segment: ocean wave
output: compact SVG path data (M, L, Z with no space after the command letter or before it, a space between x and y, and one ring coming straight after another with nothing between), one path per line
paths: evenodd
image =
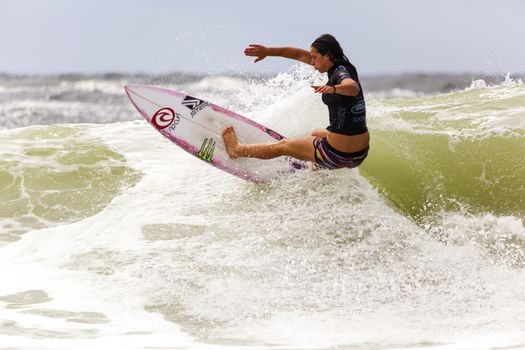
M398 90L391 95L371 94L367 102L372 151L361 169L363 174L389 198L396 207L415 219L445 208L456 208L458 202L477 213L485 211L502 215L524 215L523 192L525 177L523 144L525 136L525 88L522 82L507 75L504 81L496 83L476 81L464 89L441 94L424 94ZM326 108L311 92L310 84L323 82L323 76L302 65L271 78L246 80L238 77L209 77L185 84L181 83L176 87L246 115L288 136L307 134L313 129L323 127L327 123ZM109 81L91 79L76 81L77 76L65 81L54 80L55 84L46 87L47 99L21 99L3 103L0 107L0 115L7 117L3 128L12 128L32 124L67 123L107 123L137 119L135 112L120 91L121 76Z
M19 239L21 235L28 231L73 222L91 216L105 208L108 204L122 189L137 182L140 177L140 173L126 166L125 158L108 147L98 139L87 137L85 133L86 126L46 126L42 127L31 127L3 133L0 143L0 183L0 240L11 241Z
M23 338L29 345L61 337L60 347L76 347L80 336L89 335L85 346L112 341L149 347L176 343L205 348L193 342L256 345L260 348L283 347L305 348L364 347L374 348L415 347L424 344L451 344L474 342L499 346L522 343L522 333L525 250L521 205L522 138L507 134L471 138L469 133L454 144L447 133L454 125L427 126L425 133L417 131L426 116L402 115L403 106L433 102L434 95L414 99L376 100L369 107L373 145L369 157L360 169L295 173L264 186L248 183L201 162L163 138L143 120L108 124L36 126L1 132L2 177L8 185L0 194L13 196L13 205L2 209L22 208L21 212L2 219L2 230L12 230L5 240L25 238L1 248L2 265L1 312L9 336ZM292 92L253 82L246 93L268 92L242 107L248 116L289 133L306 133L327 121L325 106L313 97L306 83L283 76L273 85L297 84ZM383 128L381 106L395 109L391 117L407 124L400 128ZM21 219L27 217L39 221L37 226ZM149 338L136 338L137 332L145 333ZM511 154L509 163L501 154ZM17 204L26 197L28 205ZM217 91L206 90L211 98ZM462 91L451 98L462 98Z

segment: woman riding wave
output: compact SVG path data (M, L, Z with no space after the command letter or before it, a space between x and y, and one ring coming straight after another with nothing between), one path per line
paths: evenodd
M333 169L358 167L368 155L370 137L366 124L366 108L362 89L356 69L347 58L337 40L331 34L323 34L313 42L309 51L298 48L288 47L267 47L260 45L253 44L244 50L245 55L256 57L255 63L269 56L278 56L296 60L311 65L321 73L328 73L328 82L321 86L312 86L314 93L322 93L322 100L328 107L330 125L325 129L316 129L308 136L286 138L274 143L256 144L242 144L238 142L233 127L227 127L223 132L222 136L229 156L234 159L240 157L250 157L262 159L269 159L281 156L289 156L303 160L312 161L322 168Z

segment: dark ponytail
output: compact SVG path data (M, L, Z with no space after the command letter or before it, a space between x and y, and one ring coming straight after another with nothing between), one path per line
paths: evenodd
M330 58L335 65L343 65L356 79L358 83L359 81L357 71L355 67L349 60L344 53L338 41L330 34L323 34L316 39L310 46L314 48L322 55L326 55L328 54Z

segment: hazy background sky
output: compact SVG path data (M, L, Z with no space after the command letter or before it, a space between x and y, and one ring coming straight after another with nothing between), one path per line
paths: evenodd
M288 69L293 62L283 59L268 59L254 65L252 59L243 56L243 50L249 43L259 43L271 46L294 46L308 49L312 41L322 33L333 33L360 72L366 74L412 72L453 72L510 73L525 72L525 0L316 0L148 0L0 0L0 72L14 73L103 72L161 73L174 71L210 73L231 72L274 72Z

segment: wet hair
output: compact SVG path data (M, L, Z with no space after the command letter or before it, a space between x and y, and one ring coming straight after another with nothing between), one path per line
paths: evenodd
M316 49L321 55L328 55L333 63L336 65L342 65L346 67L354 77L355 76L358 81L357 71L355 67L349 60L344 53L338 41L330 34L323 34L316 39L311 45L311 47Z

